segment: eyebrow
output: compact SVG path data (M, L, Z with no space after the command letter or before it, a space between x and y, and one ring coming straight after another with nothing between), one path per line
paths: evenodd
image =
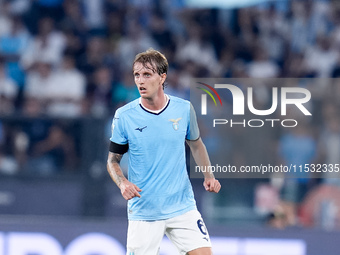
M151 70L149 71L148 70L144 71L140 72L142 71L133 71L134 76L136 74L150 74L155 73L155 72Z

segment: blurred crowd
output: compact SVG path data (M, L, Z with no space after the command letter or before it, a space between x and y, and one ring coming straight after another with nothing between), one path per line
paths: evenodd
M117 107L138 97L138 92L134 83L131 65L136 54L151 47L165 53L170 65L167 81L166 93L188 99L191 79L196 77L245 78L309 78L324 79L340 77L340 2L331 0L279 1L241 9L184 9L182 1L156 0L0 0L0 173L15 173L23 168L33 172L41 169L47 173L57 172L55 168L72 169L77 161L77 146L70 125L53 121L48 118L71 118L90 117L110 119ZM340 147L340 127L339 108L340 86L335 79L328 85L313 87L313 120L287 132L281 132L276 138L278 163L293 164L320 162L331 164L339 163ZM15 129L4 120L13 116L30 119L29 125ZM303 177L300 182L303 192L294 193L294 201L298 203L311 187ZM270 87L263 87L264 93L272 91ZM286 183L286 187L296 187L291 183ZM293 141L299 141L299 147Z
M102 0L10 0L0 0L0 71L1 85L0 90L1 100L0 115L19 114L33 116L46 115L50 116L71 117L86 115L105 116L118 106L138 96L131 74L131 64L136 53L152 47L161 51L169 58L170 68L168 80L169 92L188 97L189 82L191 77L336 77L340 75L340 58L338 53L340 45L340 10L336 1L290 1L234 10L210 9L191 9L181 8L177 1L146 0L142 1Z

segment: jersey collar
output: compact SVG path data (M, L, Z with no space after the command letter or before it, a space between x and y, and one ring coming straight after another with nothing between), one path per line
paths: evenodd
M141 98L139 98L139 104L142 109L149 113L157 115L161 114L168 106L170 102L170 97L166 94L165 93L166 99L166 103L163 108L162 108L158 110L153 110L149 109L142 105Z

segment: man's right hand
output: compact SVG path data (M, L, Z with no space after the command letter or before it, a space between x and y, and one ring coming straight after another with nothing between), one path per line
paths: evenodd
M119 188L120 188L122 196L125 198L123 199L129 200L135 197L139 197L140 198L141 196L139 192L143 191L140 188L134 184L130 182L126 179L127 180L122 181Z

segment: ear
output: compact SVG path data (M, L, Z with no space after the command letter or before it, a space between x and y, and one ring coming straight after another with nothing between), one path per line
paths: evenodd
M167 75L168 74L164 73L160 75L161 77L161 84L163 84L165 82Z

